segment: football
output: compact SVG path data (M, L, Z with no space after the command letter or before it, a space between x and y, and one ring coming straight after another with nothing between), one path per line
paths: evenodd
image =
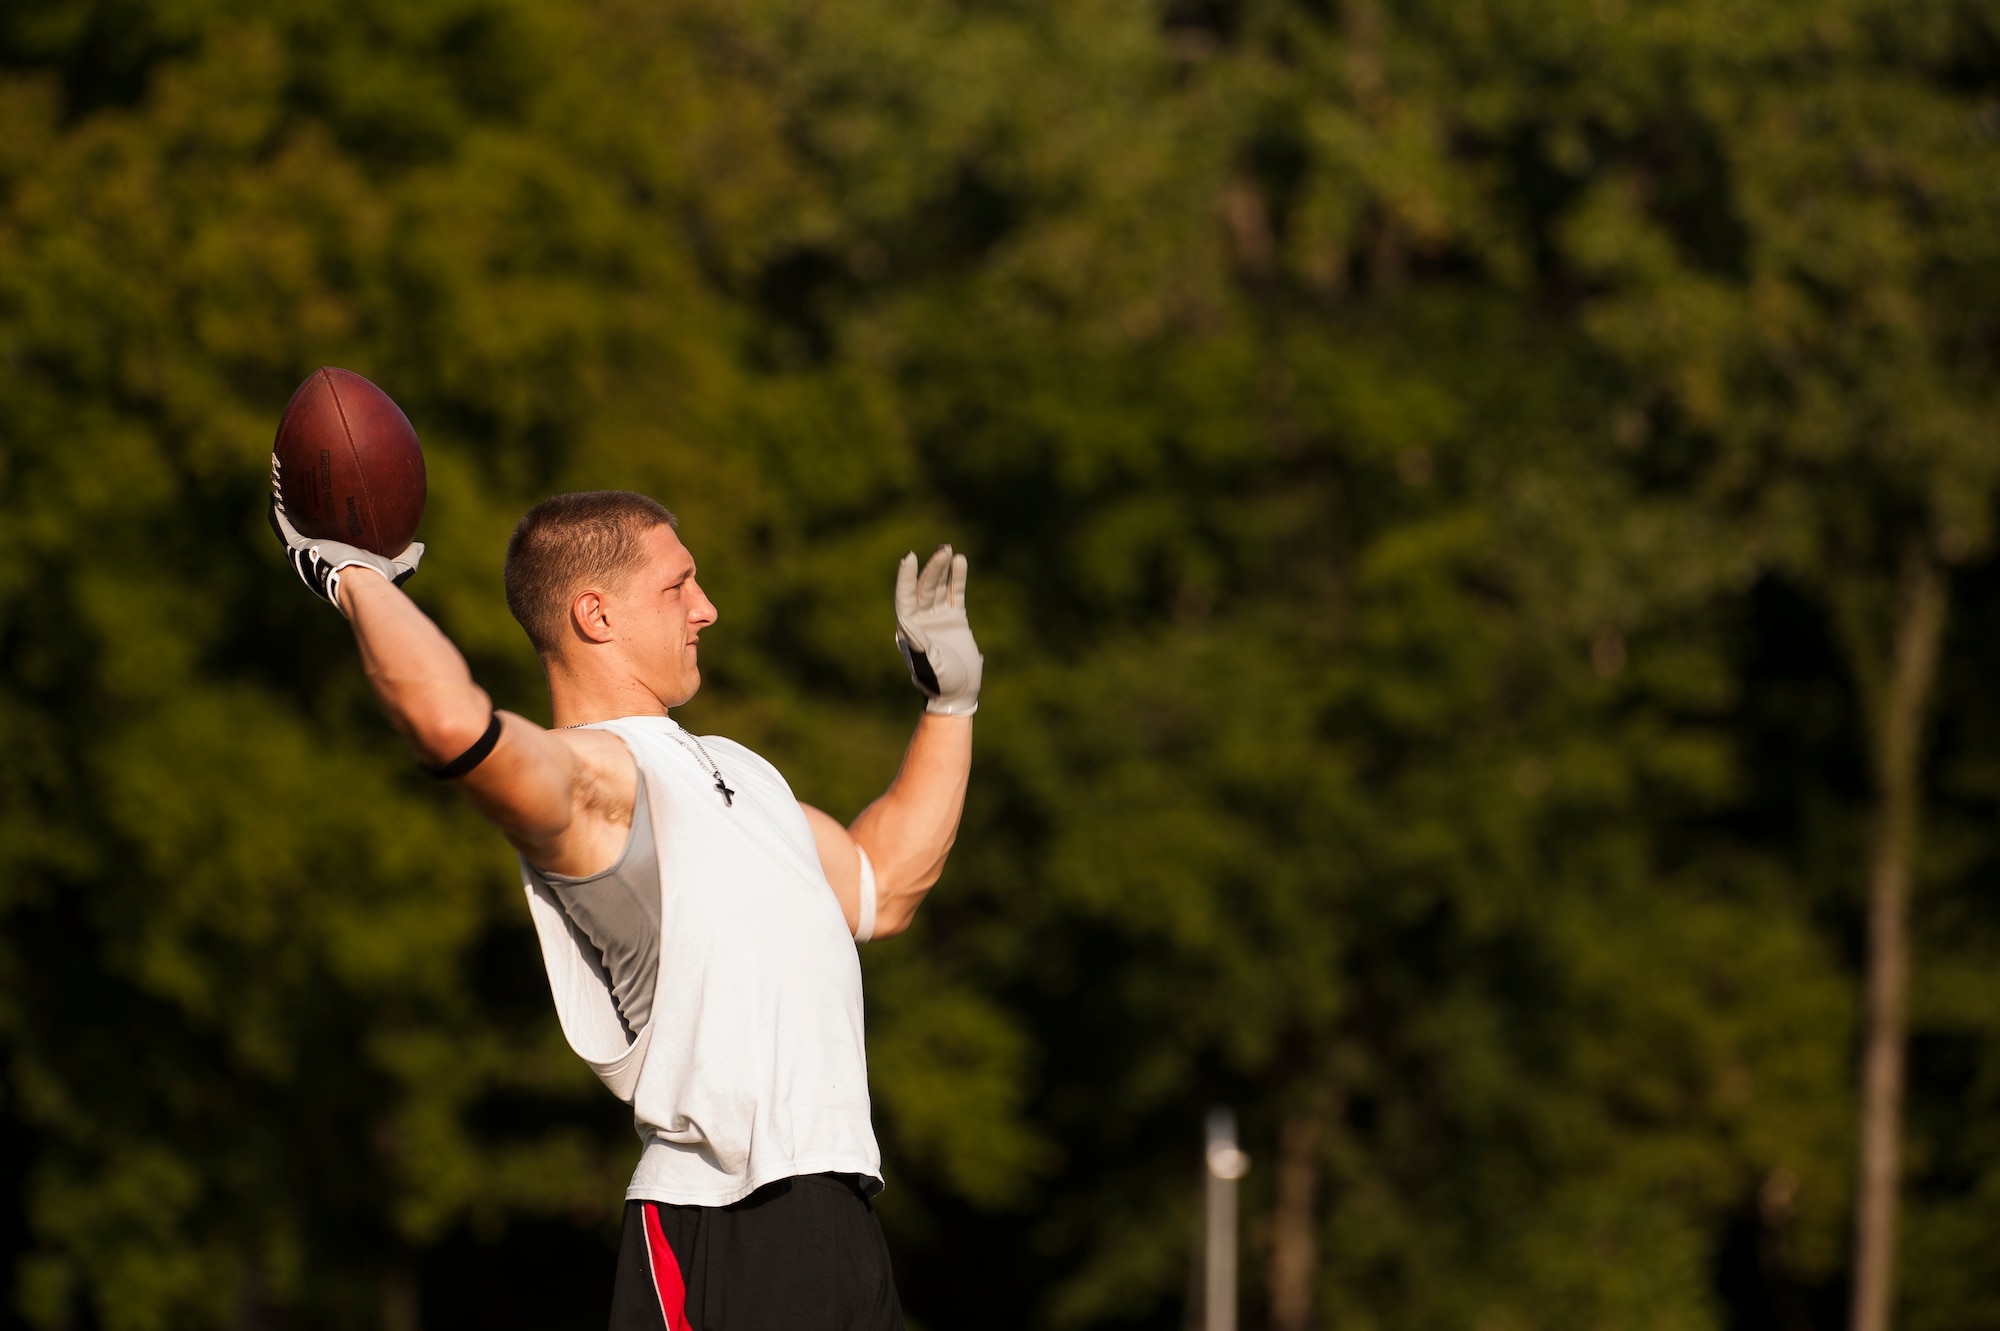
M426 498L425 466L416 431L396 403L370 380L345 369L329 367L317 370L296 389L281 419L273 449L275 479L286 515L301 534L310 538L338 540L387 557L397 555L414 539Z

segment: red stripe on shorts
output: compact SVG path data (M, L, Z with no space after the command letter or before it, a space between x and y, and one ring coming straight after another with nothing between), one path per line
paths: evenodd
M685 1312L685 1285L679 1263L664 1234L656 1206L646 1201L642 1207L652 1277L667 1331L692 1331Z

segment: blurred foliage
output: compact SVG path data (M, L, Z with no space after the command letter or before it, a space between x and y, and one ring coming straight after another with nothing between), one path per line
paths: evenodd
M1258 1323L1285 1125L1314 1124L1319 1320L1351 1327L1837 1327L1848 1223L1870 617L1910 540L1955 572L1921 887L1903 1317L1911 1328L2000 1326L2000 1000L1995 999L2000 637L1989 629L2000 259L2000 12L1972 0L908 1L14 0L0 16L0 1006L12 1309L35 1328L597 1326L631 1138L626 1117L561 1045L503 845L414 770L368 700L341 623L291 584L260 518L270 430L293 385L319 363L367 373L418 423L432 468L425 570L412 585L505 705L545 716L539 673L499 594L505 532L532 499L561 487L638 487L675 507L723 616L689 723L760 747L809 800L851 817L890 776L915 709L888 638L894 557L948 537L968 552L989 680L972 806L951 869L910 936L866 950L874 1089L892 1183L882 1202L912 1316L925 1327L1175 1327L1187 1283L1201 1109L1235 1103L1249 1144L1246 1302Z

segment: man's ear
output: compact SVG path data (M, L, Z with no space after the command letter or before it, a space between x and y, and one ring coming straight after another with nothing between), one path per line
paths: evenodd
M601 592L587 589L578 593L571 603L570 616L572 631L584 641L601 644L611 641L614 636L609 616L609 608Z

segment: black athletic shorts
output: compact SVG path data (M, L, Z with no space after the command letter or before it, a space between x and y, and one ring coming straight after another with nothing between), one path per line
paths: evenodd
M730 1206L712 1207L629 1201L626 1206L610 1323L611 1331L902 1331L904 1324L879 1221L852 1175L818 1174L779 1180Z

